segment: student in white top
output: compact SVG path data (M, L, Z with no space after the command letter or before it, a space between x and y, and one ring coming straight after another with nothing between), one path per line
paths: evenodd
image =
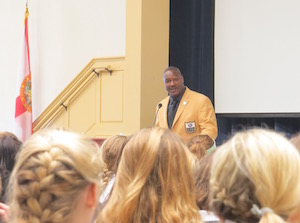
M106 187L102 194L101 195L99 200L101 208L103 208L103 206L109 197L114 184L115 178L115 174L117 173L117 169L119 164L123 149L127 141L127 137L123 135L115 135L106 139L101 146L100 151L101 149L101 157L103 161L103 169L104 173L103 176L103 180L104 184Z
M221 221L220 220L213 212L209 211L209 193L210 189L209 187L210 175L210 171L214 152L211 153L206 155L199 159L194 166L195 189L195 194L197 205L200 210L201 217L203 222L214 223L218 223Z

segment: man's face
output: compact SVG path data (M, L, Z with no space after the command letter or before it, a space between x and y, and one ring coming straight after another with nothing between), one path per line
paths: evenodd
M163 78L165 86L166 89L170 96L174 98L178 97L183 90L184 88L184 79L182 75L176 74L175 75L172 71L168 71L164 73Z

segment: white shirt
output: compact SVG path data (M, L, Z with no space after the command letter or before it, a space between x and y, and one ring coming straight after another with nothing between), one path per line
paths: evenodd
M204 210L200 210L199 213L200 211L201 218L203 222L214 223L219 223L221 222L219 218L212 212L211 212Z
M102 204L107 200L109 196L115 181L115 174L110 180L107 185L106 187L102 193L99 199L99 202Z

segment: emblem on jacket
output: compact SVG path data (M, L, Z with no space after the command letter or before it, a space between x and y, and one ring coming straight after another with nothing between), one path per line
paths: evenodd
M194 133L196 130L196 125L195 121L191 122L185 122L185 131L188 133Z

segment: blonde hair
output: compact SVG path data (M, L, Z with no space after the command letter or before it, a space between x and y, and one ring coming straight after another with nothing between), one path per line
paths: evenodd
M291 214L289 218L289 222L294 223L300 223L300 203L298 207L295 211L294 210ZM300 133L298 133L290 139L290 141L296 148L300 153ZM300 198L299 199L300 201Z
M124 147L126 142L127 137L125 136L119 135L115 135L110 137L104 141L101 147L102 158L104 166L103 167L104 174L103 175L103 180L105 185L108 185L107 184L114 174L116 174L119 163L122 153Z
M101 161L97 144L89 139L81 135L63 130L54 129L52 130L44 130L36 133L25 143L19 155L10 179L11 197L11 206L13 222L18 222L39 223L48 222L65 223L69 221L79 198L80 192L84 190L89 184L101 185L102 169Z
M140 223L145 222L156 223L171 222L175 223L196 222L202 222L195 202L194 183L191 167L187 153L188 149L179 138L168 129L154 128L152 129L144 129L132 136L125 146L123 152L116 177L116 180L112 194L103 210L97 220L97 222L124 223Z
M258 129L254 129L238 133L230 140L219 148L214 155L211 173L211 206L214 212L223 219L226 219L239 222L258 222L262 223L271 222L285 222L284 219L296 208L299 203L300 191L300 156L292 144L283 136L270 130Z

